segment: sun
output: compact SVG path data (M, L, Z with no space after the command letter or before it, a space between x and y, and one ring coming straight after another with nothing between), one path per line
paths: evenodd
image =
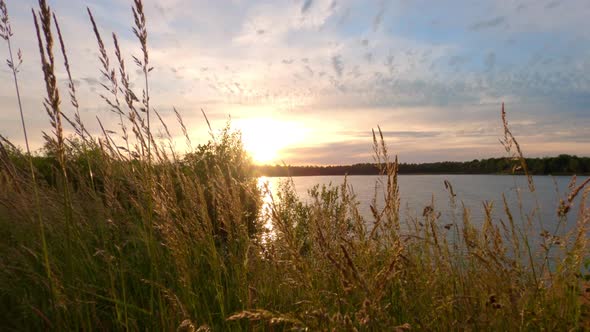
M244 147L251 156L255 163L259 164L280 163L282 157L281 153L283 149L301 142L304 140L306 131L305 127L298 123L268 118L250 118L235 120L233 126L241 131Z

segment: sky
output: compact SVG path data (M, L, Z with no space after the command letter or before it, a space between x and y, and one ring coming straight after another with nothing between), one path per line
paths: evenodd
M194 0L144 0L148 29L148 45L153 69L149 76L151 102L175 136L175 147L181 152L187 149L172 107L181 113L194 145L206 143L209 137L202 109L216 131L230 121L232 128L242 131L244 143L256 162L298 165L347 164L372 161L372 130L381 127L391 154L397 154L402 162L461 161L507 155L501 144L501 102L505 102L511 128L527 157L551 156L563 153L590 156L590 0L445 1L257 0L198 1ZM131 56L140 54L140 47L132 32L131 0L48 0L59 19L78 92L82 119L93 132L98 134L97 116L108 130L120 132L119 122L99 95L104 93L99 68L98 50L85 7L91 8L114 64L111 33L118 35L136 94L141 95L143 84ZM50 132L48 117L42 109L43 84L31 10L37 3L31 0L6 0L13 31L13 47L22 49L24 61L19 74L25 117L34 149L42 145L42 131ZM0 134L24 147L11 73L5 65L0 68ZM57 73L64 112L74 112L68 101L65 70L60 66ZM8 57L6 43L1 41L0 56Z

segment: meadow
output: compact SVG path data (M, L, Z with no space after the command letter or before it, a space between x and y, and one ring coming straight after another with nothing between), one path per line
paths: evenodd
M34 16L46 93L43 105L50 126L42 156L30 151L28 139L23 149L0 136L0 326L4 331L41 330L314 331L496 330L590 330L590 308L588 227L590 222L587 181L572 180L569 193L562 199L553 220L541 222L533 210L513 210L505 200L500 215L493 214L489 203L482 202L485 218L477 228L468 208L449 220L442 220L435 205L425 206L422 214L414 218L401 218L397 159L388 149L379 128L373 134L374 157L382 177L384 204L371 204L372 219L361 216L357 200L348 185L316 187L310 191L311 200L303 202L287 182L276 194L280 199L268 203L268 209L262 211L264 188L258 188L254 165L243 147L239 132L232 131L231 125L218 132L211 129L209 143L194 145L179 112L177 118L188 147L186 154L174 150L167 124L151 106L149 84L152 78L148 42L148 27L141 0L133 0L132 23L140 54L130 66L125 61L115 34L112 41L103 39L89 9L89 21L96 36L104 85L105 107L119 115L122 125L115 131L89 132L79 114L83 101L78 98L58 20L45 1L40 0ZM20 101L18 67L22 56L11 43L12 32L5 0L0 0L0 30L15 86L15 98ZM535 185L518 142L512 134L502 106L503 143L514 170L525 172L529 180L527 190L534 193ZM129 77L138 68L146 85L132 88ZM23 136L27 137L24 113L43 111L19 108L13 114L22 120ZM569 214L576 219L575 227L563 233L560 227ZM460 206L450 182L446 182L449 204ZM67 91L58 90L58 78L69 81ZM154 134L162 128L167 135L162 140ZM66 126L76 134L65 135ZM57 63L56 53L66 62ZM580 205L571 204L580 195ZM272 230L264 226L270 219Z

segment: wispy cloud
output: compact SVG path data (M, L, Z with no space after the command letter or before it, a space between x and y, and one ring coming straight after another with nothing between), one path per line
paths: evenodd
M387 9L387 2L382 1L378 7L378 11L373 20L373 31L376 31L380 26L383 20L385 13Z
M504 17L497 17L487 20L479 21L469 26L470 29L475 31L490 28L496 27L500 25L505 22L506 18Z
M552 1L546 4L545 7L547 9L551 9L557 7L561 4L561 1L557 0L553 1Z
M303 4L301 9L301 13L304 14L310 9L313 3L313 0L305 0Z
M341 77L344 69L342 61L342 57L339 55L334 55L336 56L332 56L331 60L332 62L332 66L336 74L340 77Z

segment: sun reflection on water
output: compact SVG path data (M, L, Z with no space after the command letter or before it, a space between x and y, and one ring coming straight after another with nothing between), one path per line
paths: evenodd
M262 204L260 212L260 217L263 223L263 235L262 239L263 243L264 243L275 238L275 233L272 220L273 194L272 196L273 182L268 179L270 178L263 176L258 178L258 187L261 193L262 200Z

